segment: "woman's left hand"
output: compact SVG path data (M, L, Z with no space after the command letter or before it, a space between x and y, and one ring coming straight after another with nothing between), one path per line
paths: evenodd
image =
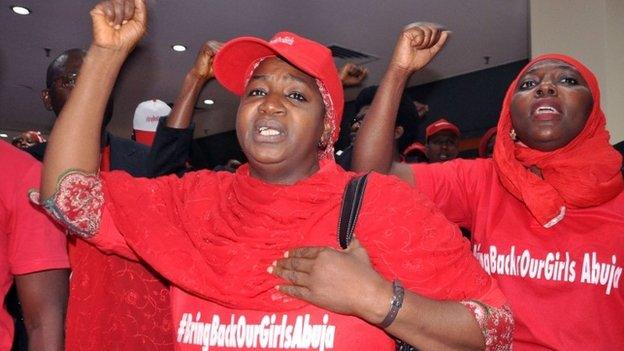
M373 268L366 251L355 237L349 247L345 251L340 251L327 247L308 247L293 249L287 252L284 258L276 261L267 271L282 278L292 285L280 285L279 290L286 294L309 302L322 308L338 313L357 316L371 323L380 323L388 308L388 304L392 297L392 290L391 283L387 281L377 272Z

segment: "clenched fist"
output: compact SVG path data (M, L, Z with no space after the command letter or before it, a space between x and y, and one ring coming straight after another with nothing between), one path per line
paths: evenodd
M431 23L425 23L417 22L406 26L401 33L397 42L391 61L390 66L404 70L410 74L426 66L437 54L444 46L451 32L446 30L439 25Z
M213 61L215 56L223 44L217 41L210 40L212 41L205 42L197 55L194 65L191 71L196 77L204 80L208 80L214 78Z
M145 0L110 0L100 2L90 13L92 18L93 26L93 45L103 48L119 51L130 52L145 33L147 20L147 12Z

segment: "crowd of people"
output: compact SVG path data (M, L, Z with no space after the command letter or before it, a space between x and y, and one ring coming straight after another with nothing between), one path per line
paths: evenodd
M445 115L426 126L423 141L417 140L416 129L430 108L409 98L405 84L441 52L452 33L436 24L421 22L406 26L399 35L389 64L379 84L362 89L354 102L355 114L348 117L349 143L334 151L343 117L345 87L362 85L368 70L350 63L338 71L329 48L292 32L278 32L269 40L243 36L226 42L206 41L184 78L173 106L156 99L139 103L135 112L132 141L106 132L113 110L112 92L122 66L147 29L149 11L143 0L101 1L91 12L93 38L89 50L69 49L53 60L48 68L42 103L58 117L48 140L32 130L15 139L14 146L0 141L0 159L6 170L0 174L0 226L2 233L2 297L14 282L28 342L14 342L14 321L5 310L0 311L0 349L47 350L209 350L245 349L364 350L539 350L624 349L624 294L621 289L624 248L624 187L621 145L610 146L598 83L591 70L572 57L554 53L532 59L508 87L497 126L487 130L479 142L477 159L460 159L462 131ZM189 164L193 135L193 110L202 89L213 79L239 98L235 131L246 160L231 160L211 171ZM342 229L347 222L353 236L343 237Z

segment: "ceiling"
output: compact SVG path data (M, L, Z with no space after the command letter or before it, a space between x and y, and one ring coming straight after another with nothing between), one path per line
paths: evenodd
M415 75L409 85L415 85L495 66L527 58L529 54L529 17L528 0L391 0L339 0L290 1L278 0L147 0L150 15L148 32L126 64L117 86L114 117L109 129L122 136L130 135L134 108L139 102L152 98L174 101L183 77L192 64L196 53L204 41L213 39L223 41L243 34L269 38L277 31L290 30L328 45L335 44L376 56L378 60L366 64L370 74L363 86L377 84L386 66L398 33L404 25L418 20L441 23L454 32L444 51L425 70ZM45 110L39 97L45 85L45 72L50 61L64 50L75 47L88 48L91 34L89 11L98 2L85 0L58 0L52 1L30 0L0 0L0 131L12 135L17 131L33 129L48 133L54 121L53 113ZM196 116L196 136L208 135L233 129L237 99L213 81L208 83L199 100ZM33 12L28 16L15 15L9 5L25 6ZM188 51L181 53L172 51L170 46L176 43L187 45ZM346 99L354 98L359 89L351 88L346 91ZM211 106L204 105L202 101L209 98L216 102ZM45 48L50 49L47 57Z

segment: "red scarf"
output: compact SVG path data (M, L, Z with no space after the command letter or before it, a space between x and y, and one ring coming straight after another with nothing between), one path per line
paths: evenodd
M566 208L583 208L596 206L611 200L624 189L624 183L620 170L623 158L609 143L609 134L606 129L606 120L600 105L600 92L596 78L590 70L581 63L570 57L558 54L550 54L537 57L526 66L508 88L503 104L497 131L497 137L494 150L494 161L501 183L507 190L524 203L535 218L545 227L551 227L565 217ZM543 152L520 145L511 140L510 133L512 127L510 109L510 104L520 78L536 62L550 59L560 60L571 65L577 69L588 84L593 98L593 108L583 130L566 146L550 152ZM542 171L543 179L527 169L531 166L536 166Z
M186 174L184 184L194 184L194 192L186 195L177 194L175 188L159 186L167 178L160 178L153 182L146 181L145 186L134 186L130 189L123 188L124 180L117 179L114 174L101 173L106 182L110 210L120 230L133 250L165 277L183 290L227 307L257 310L290 310L302 307L307 303L287 297L273 288L282 281L266 272L268 266L290 248L313 245L336 246L337 209L340 205L344 186L352 175L343 171L331 161L322 161L320 170L313 175L292 185L279 185L267 183L250 176L247 164L240 166L235 175L225 172L208 174L204 171ZM336 214L335 222L325 230L313 230L326 215ZM173 220L170 213L159 212L164 202L170 208L176 203L183 207ZM158 240L146 239L150 231L158 231ZM137 207L137 201L145 205Z
M267 183L250 176L248 166L241 166L235 175L225 172L214 173L206 171L187 173L182 180L174 176L151 179L131 178L123 172L102 172L107 207L117 227L133 251L174 285L186 292L228 308L278 312L298 309L308 304L280 293L274 287L283 281L267 273L266 268L290 248L309 246L327 246L338 248L337 225L344 186L353 175L344 171L332 161L322 161L320 171L292 185L279 185ZM432 203L416 192L406 198L408 187L394 178L373 174L369 180L356 232L377 270L389 279L399 278L411 290L433 298L458 300L488 298L487 302L498 305L505 301L496 291L488 293L494 286L469 251L468 244L446 218L434 210Z

